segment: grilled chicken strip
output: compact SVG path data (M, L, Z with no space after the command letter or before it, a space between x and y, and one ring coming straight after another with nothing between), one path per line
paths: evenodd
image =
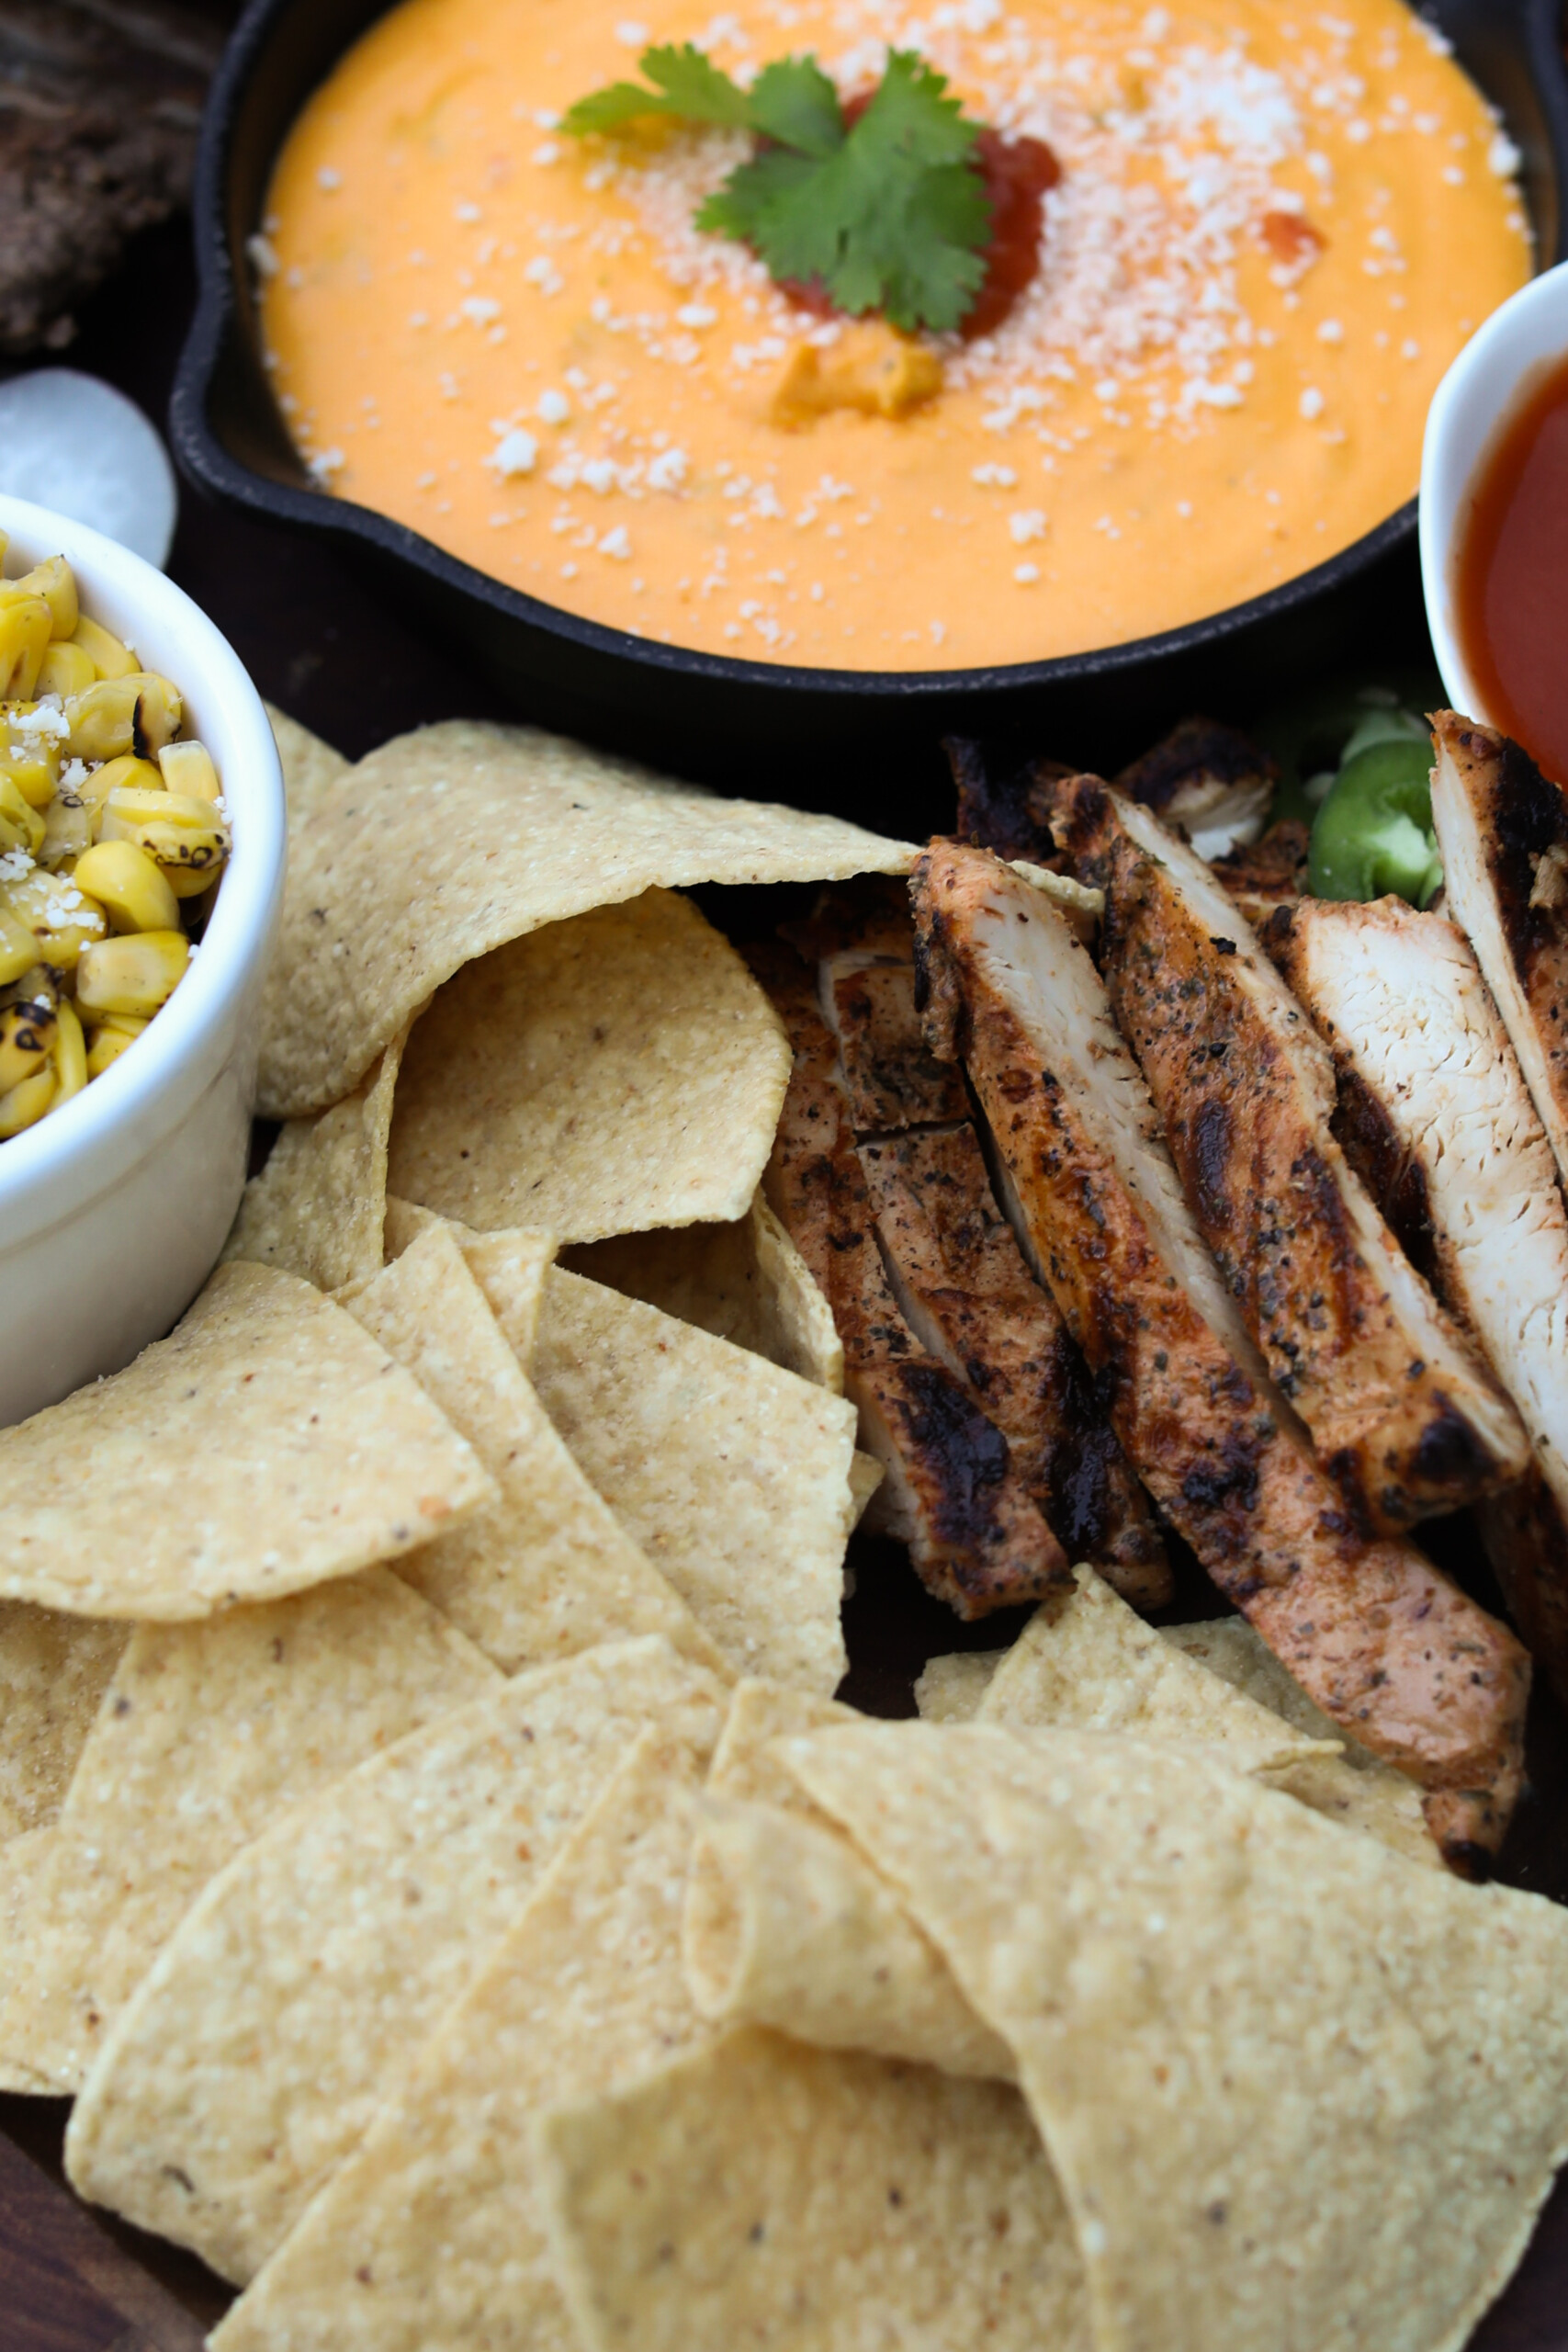
M1089 1561L1134 1605L1154 1609L1170 1597L1170 1569L1153 1514L1048 1293L1029 1274L1015 1237L995 1204L960 1071L930 1054L915 1000L914 938L906 885L876 878L826 892L809 923L793 927L787 936L818 957L819 1005L839 1044L839 1070L870 1193L881 1254L897 1303L920 1345L966 1386L974 1402L1003 1430L1027 1488L1072 1561ZM1077 899L1098 895L1053 875L1042 886Z
M919 1345L888 1286L839 1079L834 1041L820 1015L811 973L786 947L749 949L747 958L784 1019L795 1050L795 1065L765 1183L768 1196L828 1299L845 1351L845 1389L860 1411L860 1444L884 1464L886 1475L868 1518L906 1544L923 1583L964 1619L1040 1598L1071 1581L1066 1558L1029 1494L1001 1431L975 1403L963 1382Z
M1111 1417L1131 1463L1213 1577L1324 1712L1423 1785L1428 1826L1454 1867L1478 1869L1498 1844L1518 1790L1529 1660L1511 1634L1459 1592L1407 1543L1363 1538L1266 1373L1187 1207L1145 1084L1117 1029L1096 967L1044 897L986 853L942 844L919 861L913 886L933 1050L964 1057L1010 1178L1019 1226L1070 1330L1110 1394Z
M1311 832L1304 821L1288 819L1272 825L1253 846L1239 846L1212 862L1213 873L1228 895L1255 927L1266 920L1277 906L1294 903L1305 892Z
M1447 909L1467 933L1501 1014L1563 1179L1568 1182L1568 804L1561 786L1547 779L1517 743L1446 709L1433 715L1436 763L1433 773L1433 817L1443 860Z
M1243 845L1258 842L1277 785L1277 765L1243 733L1197 715L1179 723L1166 739L1119 774L1114 783L1126 797L1148 808L1168 823L1180 826L1201 858L1216 858Z
M1370 906L1306 901L1272 918L1262 938L1332 1053L1339 1080L1347 1146L1413 1251L1427 1257L1444 1301L1472 1329L1523 1414L1536 1457L1524 1483L1481 1508L1481 1528L1516 1623L1560 1693L1568 1699L1568 1222L1552 1155L1510 1044L1469 944L1452 923L1389 898Z
M997 1208L976 1129L966 1123L862 1143L859 1154L895 1294L908 1324L925 1348L965 1385L1008 1439L1012 1460L1071 1560L1092 1562L1123 1597L1143 1610L1159 1607L1172 1595L1169 1565L1151 1512L1094 1393L1093 1384L1049 1293L1031 1276L1010 1227Z
M1529 1443L1516 1413L1484 1363L1410 1264L1331 1131L1337 1091L1331 1058L1251 932L1200 858L1145 809L1086 776L1063 787L1055 825L1082 875L1107 891L1100 956L1115 1016L1147 1080L1192 1212L1277 1385L1306 1422L1321 1462L1367 1525L1387 1532L1460 1507L1516 1481L1529 1465Z

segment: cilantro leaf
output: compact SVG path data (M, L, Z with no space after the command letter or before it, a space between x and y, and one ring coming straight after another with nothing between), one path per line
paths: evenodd
M891 51L881 85L852 127L846 127L836 88L812 57L779 61L764 68L748 93L689 45L649 50L639 62L652 88L618 83L579 103L563 119L568 132L612 131L649 112L755 132L762 144L697 211L696 227L750 243L777 281L819 282L839 309L855 316L878 309L901 331L956 329L984 282L992 214L974 154L979 126L965 119L943 78L913 51Z
M638 62L652 88L627 82L615 83L576 103L562 119L561 129L571 136L615 132L642 116L664 115L721 128L751 128L748 96L690 41L679 48L670 45L648 49Z

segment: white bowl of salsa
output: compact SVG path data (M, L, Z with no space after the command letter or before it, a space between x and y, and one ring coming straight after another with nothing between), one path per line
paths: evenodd
M1562 606L1568 569L1568 264L1537 277L1495 313L1457 358L1434 395L1426 432L1420 499L1420 547L1427 617L1438 665L1451 706L1515 737L1551 776L1568 777L1568 665L1562 659Z
M180 589L141 558L78 522L18 499L0 497L0 530L9 537L4 569L12 576L61 554L74 571L84 613L134 647L143 667L172 679L184 698L187 730L208 747L220 778L233 846L196 955L177 988L133 1046L76 1095L0 1146L0 1423L10 1424L124 1363L174 1324L217 1260L244 1183L259 1037L261 990L280 911L286 843L281 770L265 708L240 660L220 631Z

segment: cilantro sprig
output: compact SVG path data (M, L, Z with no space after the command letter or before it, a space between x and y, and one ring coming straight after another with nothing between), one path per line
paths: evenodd
M691 44L649 48L638 62L647 84L618 82L577 103L562 119L570 135L613 134L649 116L750 132L759 144L696 214L697 228L748 243L778 281L819 282L836 307L854 317L877 310L901 331L956 329L984 281L992 218L983 179L974 159L980 126L966 119L943 78L913 51L893 51L875 94L852 125L848 125L834 85L811 56L775 61L744 90Z

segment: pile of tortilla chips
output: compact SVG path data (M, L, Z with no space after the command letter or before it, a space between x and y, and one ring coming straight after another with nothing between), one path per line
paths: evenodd
M1153 1630L1087 1568L1006 1653L932 1660L917 1689L924 1721L874 1724L840 1704L843 1549L870 1487L827 1308L757 1191L789 1068L779 1024L737 955L678 888L899 870L909 853L829 820L720 801L519 729L434 728L352 768L280 721L290 792L291 889L263 1069L282 1136L243 1204L224 1264L169 1340L0 1441L0 2085L74 2096L66 2169L82 2194L189 2248L240 2290L214 2352L1454 2352L1512 2271L1568 2143L1568 1915L1529 1895L1462 1884L1438 1868L1414 1786L1342 1740L1237 1621Z

